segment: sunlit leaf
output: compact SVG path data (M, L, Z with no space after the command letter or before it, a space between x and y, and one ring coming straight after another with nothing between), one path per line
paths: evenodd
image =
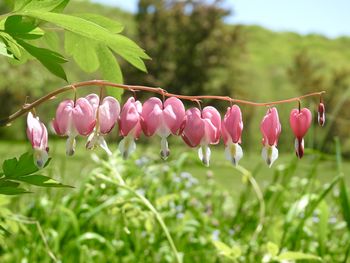
M66 0L44 0L46 1L40 0L33 0L29 1L23 1L27 3L23 5L20 8L20 10L26 10L45 11L51 11L56 9L57 8L64 8L64 6L69 2Z
M77 64L85 71L90 73L96 71L99 66L99 59L96 53L96 49L98 43L92 40L66 30L65 35L65 50L67 54L72 55ZM113 65L108 65L111 66Z
M22 41L18 41L21 46L31 55L40 61L42 65L44 65L50 72L59 77L67 81L67 77L63 68L61 64L66 62L65 58L61 55L58 53L48 49L42 48L37 47L29 44L26 42Z
M91 39L107 45L115 52L137 68L143 71L147 71L145 65L142 59L149 59L148 55L135 43L129 39L121 35L117 34L113 34L108 30L97 24L87 20L81 18L68 15L48 12L28 11L19 14L37 18L45 21L53 23L65 29L80 35L87 37Z
M121 69L115 57L112 52L111 52L107 46L100 44L97 48L96 50L100 64L100 68L102 73L103 79L113 82L119 83L123 83L123 78L122 74ZM108 90L108 94L118 99L120 99L123 92L123 90L110 87Z
M321 258L317 256L311 254L307 254L300 252L286 251L288 252L283 252L275 258L280 261L287 260L314 260L321 261Z
M70 187L72 186L64 185L53 179L49 177L42 175L26 175L28 176L17 177L15 180L38 186L47 187Z
M76 13L78 14L73 14L76 16L92 22L105 28L111 32L114 33L120 33L123 31L124 27L122 24L114 20L110 19L106 17L95 14L83 13Z

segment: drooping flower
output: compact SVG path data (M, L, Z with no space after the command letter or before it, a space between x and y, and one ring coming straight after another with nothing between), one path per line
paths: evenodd
M243 156L243 152L240 145L241 141L241 136L243 128L243 124L241 110L237 105L233 105L233 106L228 108L223 120L222 119L221 126L222 136L224 141L225 147L225 153L226 159L230 161L235 165L237 165L239 161Z
M183 103L178 98L172 97L166 99L164 103L158 98L152 97L143 104L142 113L141 126L143 131L146 136L151 136L155 134L159 135L161 138L161 151L160 153L162 158L165 159L168 157L170 152L168 146L167 137L171 134L178 135L180 128L185 116L185 109Z
M278 138L281 132L281 125L279 121L279 118L277 110L274 106L273 108L269 108L261 123L260 127L261 133L262 131L263 137L262 142L264 146L262 150L262 156L263 158L269 166L270 168L273 163L278 157L278 150L277 148Z
M68 136L66 147L66 154L70 156L74 154L76 142L75 137L78 135L88 136L93 130L96 122L93 108L89 102L86 98L79 98L74 104L74 100L66 100L60 103L56 111L56 116L53 122L53 127L56 133L61 136Z
M200 148L198 150L198 156L206 166L209 166L211 152L209 146L211 144L216 144L219 142L221 134L221 118L219 113L214 107L208 106L201 111L197 108L191 108L186 111L186 115L184 123L184 127L182 133L182 137L186 144L192 147L196 147L200 144Z
M108 146L103 136L107 134L112 130L116 123L120 113L120 105L118 101L114 97L108 96L103 99L100 104L100 98L95 94L91 94L85 97L90 103L94 111L94 115L96 120L96 126L95 124L94 132L89 135L86 145L86 149L93 149L99 146L106 151L107 154L110 155L112 154L108 147Z
M32 113L30 111L27 116L27 136L31 143L34 151L33 158L34 156L34 162L36 166L40 169L43 168L46 163L48 159L48 135L47 130L45 126L39 119L39 117L34 117Z
M304 140L303 138L306 134L311 124L312 120L312 115L310 110L306 108L304 108L300 110L298 109L293 109L290 114L290 124L294 134L296 138L295 139L295 147L297 157L301 159L304 153Z
M318 122L320 126L324 126L325 122L325 107L324 103L320 102L318 108Z
M142 110L142 106L141 102L137 100L135 101L135 97L130 97L124 105L121 112L119 119L119 127L120 133L124 138L120 141L119 145L119 149L124 159L127 159L131 153L135 151L136 148L135 139L138 139L141 133L141 123L140 125Z

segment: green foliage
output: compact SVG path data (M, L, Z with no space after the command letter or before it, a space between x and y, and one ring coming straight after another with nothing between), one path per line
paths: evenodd
M44 187L71 187L67 185L64 185L49 177L36 173L40 170L34 165L33 159L33 155L29 153L24 153L19 159L15 158L9 159L4 161L2 167L2 171L0 174L0 194L7 195L14 195L26 193L29 193L29 191L21 187L21 183L26 183L26 184ZM49 163L49 160L46 165L46 167Z
M197 178L185 171L190 168L200 170L190 154L178 154L165 163L142 149L143 158L122 161L119 155L106 160L93 155L96 168L89 172L76 172L72 178L72 168L67 168L70 178L82 184L77 191L67 191L63 193L42 193L34 199L19 199L20 212L41 222L50 249L57 259L69 262L97 262L112 262L118 260L125 262L174 262L174 258L166 237L155 216L138 197L120 184L117 177L122 176L129 187L150 201L164 220L178 250L183 256L184 262L283 262L287 261L308 262L344 262L350 235L343 218L337 192L339 184L330 184L316 172L314 166L300 166L299 162L280 161L280 165L270 170L255 169L251 172L253 177L263 180L265 186L261 189L266 209L262 231L252 240L253 235L260 220L259 212L260 207L249 181L243 176L242 181L232 178L238 176L233 167L225 172L214 168L207 176L201 172L197 172ZM8 237L1 258L1 262L16 262L25 259L31 262L50 262L51 258L38 232L33 227L23 231L21 222L17 234ZM217 183L215 177L226 177L225 188ZM336 177L335 169L329 169L329 177ZM1 226L12 232L7 222ZM314 153L309 160L318 159L318 154ZM323 169L319 163L315 162L316 168ZM81 157L87 163L91 163L86 157ZM30 254L25 253L27 249L32 250ZM335 164L334 160L326 165ZM288 221L288 228L283 224Z
M65 30L65 50L67 54L73 57L79 67L86 72L91 73L99 69L100 61L103 60L102 69L102 73L105 79L113 81L118 80L122 80L120 67L113 53L114 52L142 71L147 71L142 59L150 59L147 55L140 47L127 37L121 35L123 28L121 24L105 17L94 14L88 14L84 13L72 15L62 14L61 13L70 0L52 0L48 1L34 0L15 1L13 8L13 12L5 14L0 22L0 54L18 61L23 62L27 60L28 55L35 58L53 74L67 81L67 77L62 64L68 61L57 51L37 46L45 35L50 33L50 28L46 26L46 21ZM30 42L37 39L40 41L34 43ZM106 70L106 68L116 68L113 70ZM112 73L116 73L117 77L112 76ZM51 37L51 41L60 41L59 39L53 40Z

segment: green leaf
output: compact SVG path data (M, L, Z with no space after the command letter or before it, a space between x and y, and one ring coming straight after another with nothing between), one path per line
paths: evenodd
M317 256L311 254L307 254L300 252L287 251L282 253L278 256L275 258L280 261L287 260L314 260L321 261L321 258Z
M279 250L279 249L278 245L272 242L268 242L267 245L267 249L269 254L273 257L274 257L278 254Z
M31 1L33 0L15 0L14 7L14 11L16 11L20 10Z
M327 205L326 201L323 200L320 204L319 207L319 211L320 211L319 215L318 232L319 248L320 254L321 256L325 254L326 245L327 241L328 232L328 228L329 214L330 214L328 205Z
M73 14L76 16L92 22L105 28L111 32L114 33L120 33L123 31L124 27L121 23L118 22L108 18L95 14L83 13L79 13L77 14Z
M44 31L37 27L36 22L36 20L32 18L15 15L16 16L11 16L7 18L4 24L4 30L9 34L15 38L30 39L36 39L41 37L44 35Z
M22 48L16 40L10 35L5 32L0 32L0 38L2 38L4 43L5 43L8 51L9 52L12 54L13 54L14 58L19 59L20 59L21 55L21 50Z
M43 65L52 73L57 76L67 81L67 77L61 64L67 62L64 57L60 54L51 50L43 48L36 47L27 43L27 42L22 41L18 41L18 42L29 54L38 59L41 63Z
M25 4L21 6L20 9L15 9L18 10L26 10L45 11L50 11L64 8L67 3L69 2L66 0L33 0L29 1L23 1L28 3Z
M11 187L15 188L19 186L19 183L7 180L1 180L0 183L0 188L5 187Z
M17 164L17 159L15 158L11 158L13 159L8 159L3 162L2 168L5 175L5 176L10 177L14 175L16 170Z
M119 83L123 83L123 78L121 70L119 65L115 57L111 51L110 52L109 48L104 45L99 45L97 49L96 48L97 53L100 63L100 68L102 72L103 78L104 79L113 82ZM123 94L123 90L121 89L117 89L113 87L110 87L109 91L108 89L108 94L119 99L120 99L122 94Z
M230 247L224 243L220 241L214 240L212 242L218 251L220 255L221 255L234 260L241 256L241 250L238 246Z
M350 206L348 190L346 184L344 176L344 174L342 166L342 161L341 148L339 140L339 138L335 138L336 148L336 155L337 167L337 171L340 176L340 186L339 184L340 192L340 201L342 210L342 214L345 221L346 221L348 230L350 231Z
M97 42L66 30L65 35L65 49L67 54L72 55L77 64L85 71L90 73L96 71L99 66L99 59L96 53Z
M26 190L26 189L14 187L0 187L0 194L5 195L15 195L27 193L32 193Z
M107 45L114 51L130 63L142 71L146 71L146 68L142 59L149 59L148 55L139 47L134 42L127 38L118 34L112 34L105 28L97 24L87 20L81 18L68 15L48 12L26 11L18 14L37 18L45 21L53 23L65 29Z
M28 176L19 177L15 179L15 180L27 183L33 185L45 187L68 187L72 188L72 186L64 185L57 181L49 177L42 175L26 175Z
M9 159L4 161L2 166L5 176L9 178L14 178L34 173L38 171L38 169L35 165L33 161L33 155L27 152L27 153L22 154L18 160L15 158Z
M5 43L3 43L1 37L0 39L0 55L2 55L10 58L14 58L12 54L10 53L8 53L7 47Z

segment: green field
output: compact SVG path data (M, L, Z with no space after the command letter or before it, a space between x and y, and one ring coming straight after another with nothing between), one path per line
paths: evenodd
M168 240L170 236L185 262L259 262L266 257L277 260L285 258L321 259L325 262L345 262L349 234L347 230L346 214L350 211L345 202L346 190L342 185L344 177L340 177L335 158L308 150L303 160L297 160L293 153L283 153L272 168L268 169L257 152L247 151L240 164L252 173L248 175L242 168L236 169L223 158L223 145L213 146L211 164L209 168L203 166L199 161L195 150L180 144L178 140L170 140L171 157L166 161L160 161L158 156L159 148L158 138L153 138L148 145L139 143L137 151L130 160L124 161L116 155L109 159L100 148L92 154L84 149L83 140L79 141L74 157L65 157L65 139L50 142L51 163L43 173L61 182L76 187L72 189L25 187L35 193L0 199L2 224L8 233L0 237L0 262L49 262L62 259L66 262L115 262L121 258L126 262L174 262L174 251ZM0 142L0 155L2 159L14 157L30 149L29 143L17 142ZM346 176L350 167L349 162L343 162L343 171ZM127 186L120 186L119 175L123 178ZM116 151L116 144L110 143L110 148ZM153 210L143 196L153 204ZM171 235L166 238L164 228ZM165 225L158 224L163 218Z
M192 149L183 144L180 138L171 141L174 145L170 145L171 155L167 161L161 162L165 166L170 162L175 160L183 153L185 153L184 170L190 172L200 180L204 180L208 175L212 175L219 184L225 189L235 193L240 190L241 184L241 177L240 172L233 167L225 158L224 153L224 147L222 143L211 147L212 152L210 167L205 167L199 160L197 154L197 149ZM80 179L94 168L91 158L91 153L99 155L102 158L108 158L101 148L94 151L89 151L84 148L84 138L79 138L75 155L71 157L65 156L65 138L62 139L50 142L50 154L53 158L49 171L55 178L78 187ZM298 167L297 172L298 177L302 178L306 176L315 158L314 154L307 154L303 159L298 160L293 152L283 152L271 169L266 165L260 155L261 148L259 143L256 147L255 153L251 150L246 153L239 164L254 173L258 181L263 184L268 184L277 170L282 170L291 162L296 162ZM322 162L319 163L315 172L320 180L325 183L331 181L337 174L335 156L327 156L323 157ZM23 142L10 142L0 141L0 155L3 160L7 158L18 157L22 153L30 149L30 144ZM145 157L151 159L157 159L159 150L159 141L157 137L154 137L149 144L139 143L135 154L131 157L135 162L138 157ZM344 162L343 167L345 175L350 174L350 162ZM117 147L117 143L109 142L112 151L118 152ZM347 184L350 185L350 180L347 178Z

